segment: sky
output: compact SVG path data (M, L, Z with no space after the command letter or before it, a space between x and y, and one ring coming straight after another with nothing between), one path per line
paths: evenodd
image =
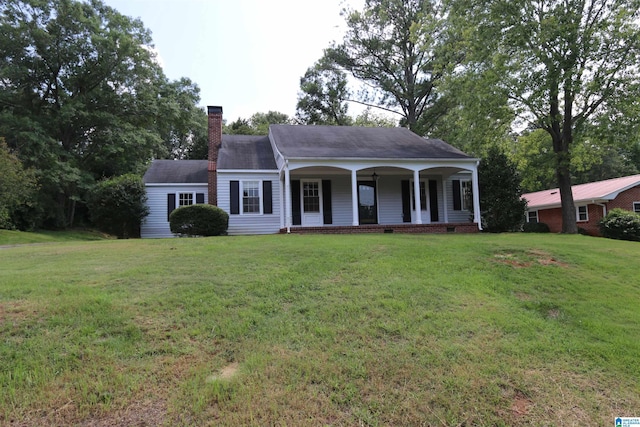
M320 57L333 40L340 42L344 34L345 24L340 12L345 6L361 9L364 0L239 0L102 0L124 15L140 19L151 32L158 58L168 78L174 80L187 76L201 88L201 106L223 106L223 118L229 123L240 117L247 118L257 112L278 111L294 117L300 78Z

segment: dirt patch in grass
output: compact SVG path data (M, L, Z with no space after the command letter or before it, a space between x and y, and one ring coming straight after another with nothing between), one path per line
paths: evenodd
M511 410L513 417L518 418L526 416L529 412L530 407L532 407L533 403L523 392L517 391L513 397L513 401L511 406Z
M228 365L223 368L215 375L210 376L207 380L210 382L217 380L226 380L230 379L235 376L239 368L239 363L235 362Z
M126 408L103 417L83 421L79 425L86 427L98 427L121 426L142 427L163 425L165 423L167 408L166 402L162 400L145 400L147 401L137 402Z
M544 251L538 250L529 250L520 252L510 251L501 252L494 255L495 262L511 266L515 268L524 268L531 267L535 265L552 266L557 266L567 268L570 266L569 265L558 260L550 254Z
M11 321L22 321L38 314L37 306L29 301L16 300L14 301L8 301L0 304L0 322Z

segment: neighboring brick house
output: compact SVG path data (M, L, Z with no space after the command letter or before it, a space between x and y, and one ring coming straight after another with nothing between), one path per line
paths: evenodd
M346 233L357 232L472 232L481 229L477 173L478 160L440 140L423 138L405 128L377 128L338 126L271 125L266 136L222 135L222 107L209 107L209 159L188 161L158 160L153 162L144 177L150 214L142 223L141 237L171 237L168 216L174 208L195 203L207 203L216 205L229 213L229 234L262 234L283 232Z
M572 190L576 212L577 225L592 235L599 235L598 222L612 209L619 208L640 213L640 174L573 186ZM521 197L527 200L527 222L538 222L547 224L552 232L560 232L562 228L562 219L560 193L557 188L525 194Z

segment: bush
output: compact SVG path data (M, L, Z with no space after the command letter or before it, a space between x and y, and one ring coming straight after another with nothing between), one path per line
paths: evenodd
M214 236L226 234L229 216L225 211L218 207L206 204L195 204L181 207L173 211L170 215L170 228L172 233L191 236Z
M89 196L88 204L91 220L100 230L120 238L139 237L141 221L148 215L149 210L145 203L147 199L145 185L138 175L128 174L98 182Z
M526 222L523 226L523 232L536 233L546 233L550 232L549 226L545 223L541 223L539 222L535 223L531 222Z
M496 146L492 146L478 168L479 193L481 212L482 228L488 232L503 232L520 230L522 225L526 209L526 202L522 197L521 180L515 164Z
M640 241L640 214L618 208L612 210L599 222L600 231L603 236L614 239L636 241Z

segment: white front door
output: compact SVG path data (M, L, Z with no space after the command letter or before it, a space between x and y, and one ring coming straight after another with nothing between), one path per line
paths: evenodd
M302 221L302 226L323 226L321 184L319 180L311 180L309 181L302 181L301 185Z

